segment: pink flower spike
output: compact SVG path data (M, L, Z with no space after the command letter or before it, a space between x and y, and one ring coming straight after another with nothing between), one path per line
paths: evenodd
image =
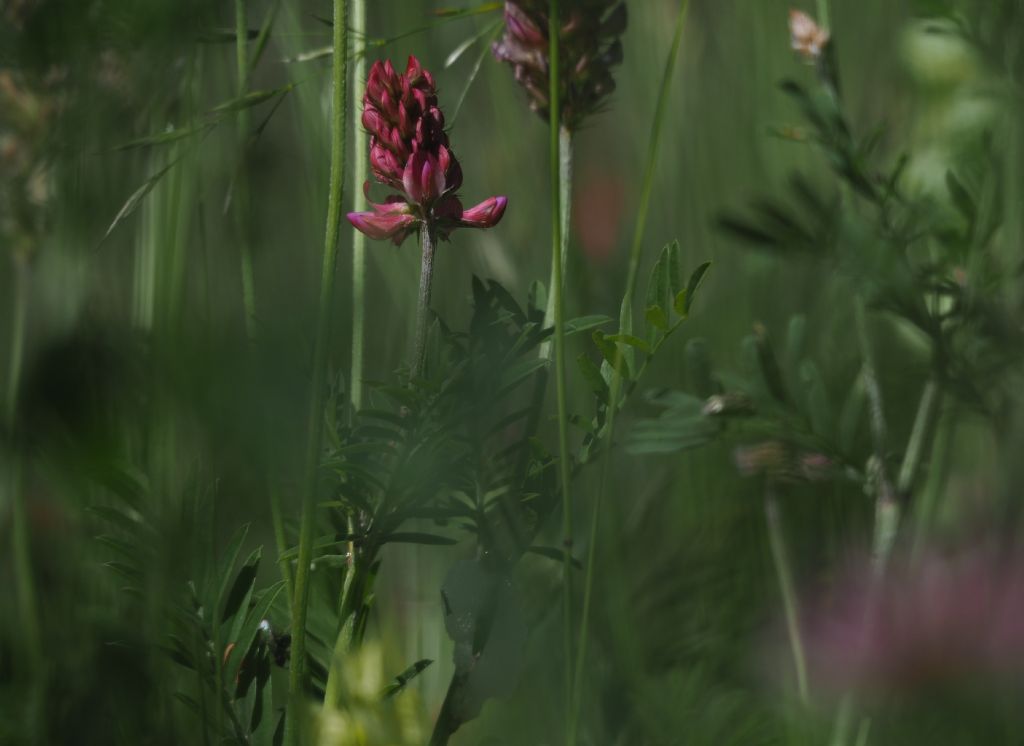
M458 222L462 227L483 228L490 228L496 225L503 217L508 201L506 196L491 197L475 206L463 211Z

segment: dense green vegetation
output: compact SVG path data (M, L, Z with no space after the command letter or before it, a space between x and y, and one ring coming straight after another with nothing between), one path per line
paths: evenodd
M432 0L9 0L0 6L0 358L5 360L0 500L0 743L22 744L1012 744L1024 741L1024 554L1020 552L1024 235L1024 3L1019 0L816 0L795 8L775 0L518 0L454 4Z

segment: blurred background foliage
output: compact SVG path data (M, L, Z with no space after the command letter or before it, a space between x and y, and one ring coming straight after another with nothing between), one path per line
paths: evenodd
M196 675L168 661L164 650L170 609L216 591L204 574L223 563L238 525L251 525L240 559L262 543L258 588L278 581L268 493L279 490L288 526L294 527L329 164L327 0L283 0L249 88L277 92L252 109L244 188L232 111L216 109L236 96L231 3L206 0L5 0L0 11L0 239L7 249L0 278L0 346L12 350L20 297L27 317L22 376L13 381L3 469L24 489L39 626L31 631L13 590L0 596L0 743L198 743L196 717L176 693ZM717 443L698 451L650 456L617 452L598 562L593 640L585 684L583 740L597 744L824 743L833 711L801 711L793 689L759 481L739 473L731 444ZM678 239L683 268L713 263L686 327L660 352L640 388L692 390L685 348L699 337L717 370L744 370L743 339L754 331L781 342L802 315L805 355L818 366L822 397L842 403L860 369L850 280L829 263L750 249L719 225L760 195L785 195L795 171L827 202L840 195L826 159L799 139L800 111L777 85L786 77L810 86L815 74L790 51L785 1L693 0L669 103L641 269L645 277L664 245ZM850 126L862 134L881 128L874 159L887 172L906 153L901 185L951 222L958 213L946 172L978 176L995 169L1006 188L998 287L1019 333L1022 216L1020 83L1024 6L1012 0L945 2L835 0L830 20ZM500 13L441 18L442 0L370 2L370 59L415 55L435 74L470 201L497 193L509 196L508 214L495 231L458 233L438 251L433 307L451 328L465 328L471 315L471 277L496 279L524 305L531 282L549 273L547 127L528 108L508 69L485 53ZM569 317L618 311L652 114L678 2L633 0L615 94L578 134L568 294ZM386 546L368 635L373 641L353 668L348 710L322 716L321 743L423 743L453 669L439 591L447 569L474 551L462 534L455 546ZM1012 406L993 414L948 403L938 417L956 422L941 453L926 455L926 481L940 480L934 535L954 545L996 526L1012 536L1018 524L1020 422ZM489 703L454 743L543 744L560 740L560 567L543 556L524 559L515 579L530 637L508 699ZM798 589L813 594L871 545L873 504L852 480L793 486L783 497L783 522ZM888 703L874 723L873 743L1015 743L1022 731L1019 707L974 690L971 697ZM419 258L411 247L372 244L369 249L367 378L385 381L405 359L413 324ZM927 340L892 314L872 313L871 325L893 445L907 442L929 363ZM343 232L331 360L335 371L349 369L348 230ZM246 342L238 247L242 236L253 248L259 345ZM366 703L395 676L422 658L434 661L381 710ZM569 409L590 418L592 394L574 371ZM872 447L866 420L851 435L850 451L866 461ZM10 500L0 506L0 545L14 545ZM660 410L641 400L630 406L620 431ZM272 1L251 0L248 17L255 37ZM279 635L289 620L283 594L267 611ZM575 493L584 512L597 475L584 472ZM17 568L4 551L0 587L14 589ZM249 212L241 225L231 215L243 187ZM127 533L137 539L129 565L116 538ZM345 718L361 723L364 741L347 740ZM460 43L482 34L476 44L446 65ZM574 336L571 360L590 344ZM190 137L152 136L195 128Z

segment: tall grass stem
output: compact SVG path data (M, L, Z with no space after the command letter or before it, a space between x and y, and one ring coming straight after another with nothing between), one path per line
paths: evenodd
M13 569L15 576L15 589L26 650L25 658L33 677L41 677L42 653L37 598L31 559L31 543L22 477L21 451L16 447L11 456L12 460L9 481L12 529L11 544ZM25 338L28 313L30 272L27 257L14 256L14 276L12 325L5 404L5 417L8 432L11 438L16 438L18 399L23 369Z
M676 22L673 39L662 77L652 123L642 189L634 232L630 248L628 272L621 310L620 331L625 334L632 334L631 318L646 225L654 183L663 126L668 106L671 84L681 45L689 1L682 0ZM609 397L609 408L606 426L605 449L602 460L601 476L597 485L591 517L584 585L583 605L578 639L579 643L574 678L575 699L570 718L570 743L575 743L582 702L582 690L591 612L600 518L606 488L611 477L612 446L617 412L623 383L621 372L622 345L616 345L616 360L613 366Z
M234 209L240 249L241 276L246 335L251 342L256 336L256 302L253 260L248 224L249 200L246 163L249 122L248 110L243 107L237 112L237 124L239 147L239 161L234 192ZM235 0L235 41L237 86L236 97L241 100L247 92L249 72L248 51L248 25L245 0Z
M347 77L348 9L346 0L333 0L332 53L331 159L328 205L312 373L309 396L307 447L302 478L301 511L298 554L292 603L292 651L289 681L289 709L287 721L288 744L296 746L301 742L299 721L304 686L307 678L307 631L306 626L309 597L309 580L314 529L314 519L323 423L323 405L334 290L343 190L347 109Z
M831 27L830 22L830 10L828 0L817 0L817 23L824 30L829 31Z
M356 411L362 409L363 395L365 331L366 236L356 228L352 231L352 310L351 361L349 387L352 408ZM362 102L366 85L366 0L351 0L351 32L361 47L354 56L352 78L352 98L356 114L354 121L359 122L358 108ZM354 158L351 193L355 212L366 209L365 199L362 192L363 184L367 178L367 161L364 155L367 149L367 132L357 123L353 128L353 148Z
M809 704L809 694L806 661L800 625L793 574L785 543L782 523L777 498L771 485L767 485L765 493L765 514L773 563L779 585L796 678L797 690L801 704L806 708Z

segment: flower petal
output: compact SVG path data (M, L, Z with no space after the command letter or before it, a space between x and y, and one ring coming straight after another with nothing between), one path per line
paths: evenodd
M485 229L495 226L503 217L508 201L506 196L491 197L475 206L463 211L458 221L459 226Z
M369 237L376 240L393 239L398 243L406 237L417 220L415 216L409 213L391 212L352 212L347 215L348 220L355 228Z

